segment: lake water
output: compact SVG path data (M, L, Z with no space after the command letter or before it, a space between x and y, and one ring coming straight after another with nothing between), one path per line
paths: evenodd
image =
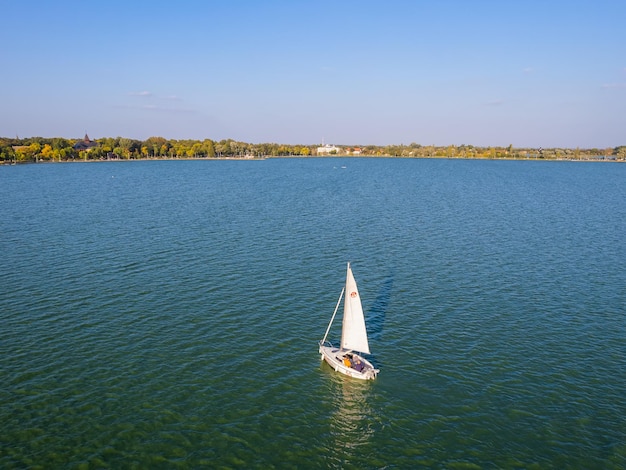
M626 164L608 163L323 158L252 161L168 161L48 164L0 167L0 468L420 468L626 468ZM323 335L344 282L346 261L351 261L365 309L373 361L381 370L377 380L364 383L337 374L320 361L317 342ZM339 321L329 339L339 339Z

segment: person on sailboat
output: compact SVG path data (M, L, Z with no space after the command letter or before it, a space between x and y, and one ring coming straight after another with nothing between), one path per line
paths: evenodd
M364 366L362 362L357 358L353 368L359 372L363 372L362 371L364 368Z
M349 356L347 355L343 357L343 362L346 367L352 367L352 362Z

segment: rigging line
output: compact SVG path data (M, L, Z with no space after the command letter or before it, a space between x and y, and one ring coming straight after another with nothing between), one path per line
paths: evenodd
M325 334L321 344L323 345L325 342L330 329L333 322L338 309L344 293L345 289L345 287L343 287L339 299L336 306L330 322L328 326Z

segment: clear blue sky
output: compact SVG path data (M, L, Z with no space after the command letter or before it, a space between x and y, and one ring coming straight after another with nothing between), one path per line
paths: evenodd
M232 139L254 143L314 144L321 142L350 145L422 144L533 147L605 148L626 144L626 1L498 0L340 0L106 1L66 1L0 0L0 137L82 137L86 131L93 138L119 136L140 139L158 135L169 139Z

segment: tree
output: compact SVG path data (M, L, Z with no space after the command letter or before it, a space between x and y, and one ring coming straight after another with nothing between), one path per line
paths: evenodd
M45 144L41 151L41 155L43 159L48 160L53 159L54 154L54 150L52 146L48 144Z
M130 150L132 145L132 140L127 138L120 138L119 141L119 145L120 147L125 149Z
M202 144L199 142L194 142L192 145L190 154L188 155L191 157L197 158L202 152Z
M209 139L205 139L203 143L203 149L205 154L207 158L214 158L215 156L215 150L214 146L213 141Z
M13 161L15 158L15 153L12 146L8 144L4 143L0 143L0 160L5 161Z
M183 141L178 141L175 147L175 151L176 157L182 157L186 156L188 147L186 143Z
M34 142L29 145L30 152L31 154L31 158L33 158L39 154L41 150L41 144L38 142Z
M123 148L118 146L113 149L113 153L119 157L121 158L128 159L129 157L129 153L128 149Z
M166 139L162 137L155 136L153 137L149 137L142 145L146 147L152 152L152 156L155 157L167 154L167 146L168 144ZM165 147L165 152L161 152L163 147Z
M20 162L32 161L39 152L41 148L39 143L36 142L29 145L25 145L17 146L14 149L17 161Z
M229 139L230 140L223 140L216 144L215 146L215 150L218 156L222 157L223 156L228 156L232 155L231 142L234 142L233 141Z
M53 138L51 141L51 145L54 150L60 150L65 148L72 147L71 146L70 142L66 139L62 138Z

